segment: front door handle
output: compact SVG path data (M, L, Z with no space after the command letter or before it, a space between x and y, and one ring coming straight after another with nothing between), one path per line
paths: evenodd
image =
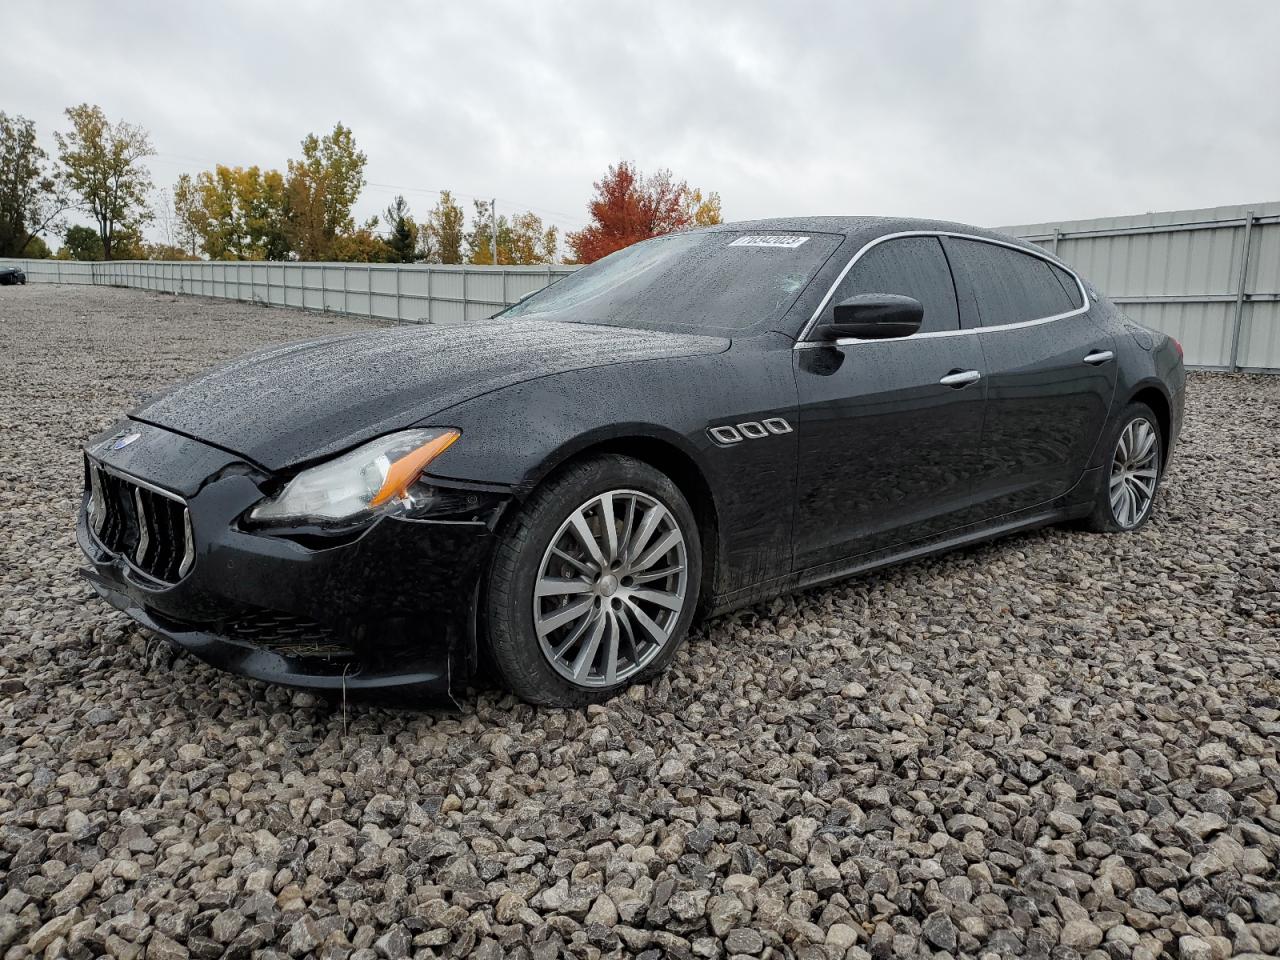
M1082 359L1084 363L1096 366L1106 363L1114 358L1114 353L1109 350L1093 350Z
M968 370L964 371L954 371L942 377L938 383L958 389L978 381L981 377L981 373L976 370Z

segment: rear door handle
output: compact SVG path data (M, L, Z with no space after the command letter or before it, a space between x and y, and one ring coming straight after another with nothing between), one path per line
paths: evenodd
M1084 363L1096 366L1106 363L1114 358L1114 353L1109 350L1093 350L1082 359Z
M954 371L942 377L938 383L949 386L957 389L962 388L981 379L981 373L976 370L969 370L965 371Z

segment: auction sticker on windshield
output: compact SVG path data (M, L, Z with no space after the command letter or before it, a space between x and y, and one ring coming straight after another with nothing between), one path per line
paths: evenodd
M799 247L809 240L809 236L781 235L744 235L731 242L729 246L773 247L778 248L794 249Z

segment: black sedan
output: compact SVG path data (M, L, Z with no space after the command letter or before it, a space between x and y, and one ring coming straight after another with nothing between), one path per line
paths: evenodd
M0 285L7 285L26 284L27 280L26 274L20 267L0 265Z
M310 687L449 694L487 660L514 692L535 703L569 705L602 700L668 666L694 620L781 593L1039 525L1073 520L1097 532L1130 532L1146 523L1183 419L1184 376L1180 345L1131 321L1065 264L1032 245L979 228L920 220L816 217L728 225L645 241L586 267L481 324L371 331L281 346L231 363L152 399L87 446L79 541L90 562L84 571L102 596L178 646L233 672Z

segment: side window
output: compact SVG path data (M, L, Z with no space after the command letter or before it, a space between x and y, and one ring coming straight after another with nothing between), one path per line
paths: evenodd
M1071 309L1077 309L1082 305L1080 288L1075 279L1070 273L1054 264L1050 264L1051 269L1062 285L1067 294Z
M947 238L946 248L954 268L965 277L976 299L982 327L997 326L1034 320L1069 312L1079 306L1079 292L1072 298L1047 260L1007 247L973 240Z
M836 303L855 295L876 293L906 295L920 301L925 310L920 332L957 330L959 326L957 303L952 277L939 241L934 237L910 237L883 242L866 251L840 284L826 310L827 319L831 317Z

